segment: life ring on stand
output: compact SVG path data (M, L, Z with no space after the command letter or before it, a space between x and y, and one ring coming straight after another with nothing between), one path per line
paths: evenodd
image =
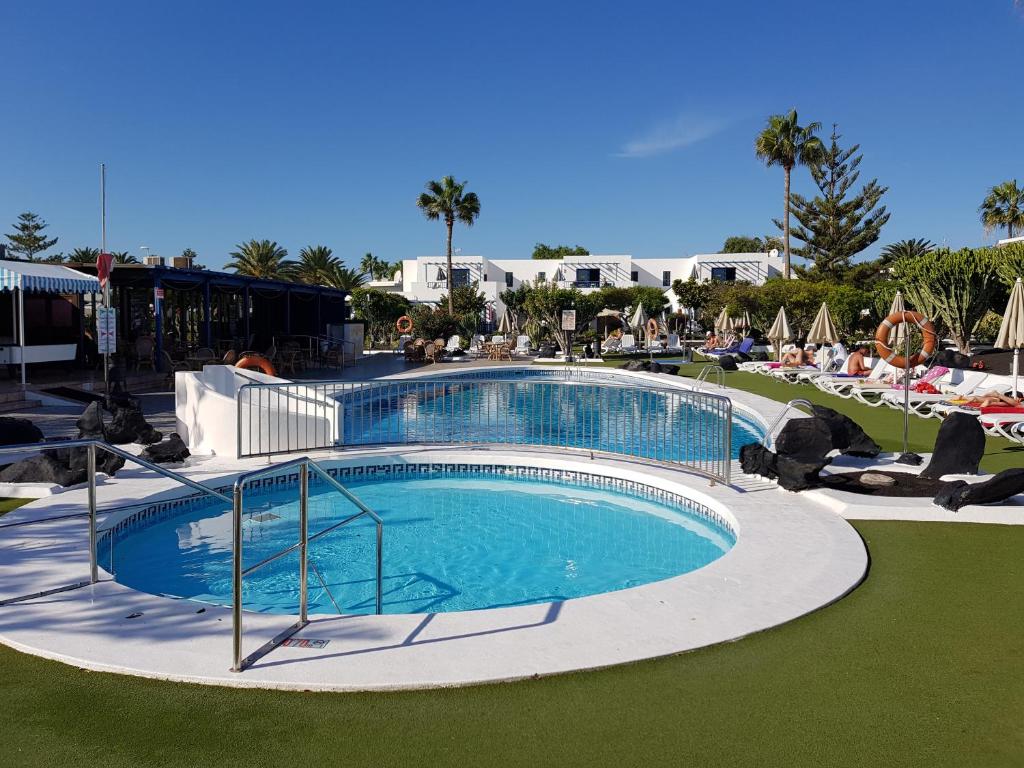
M403 315L396 321L396 327L399 333L405 334L410 332L413 328L413 321L409 316Z
M257 370L269 376L277 376L276 369L268 358L258 355L249 355L242 358L235 363L235 367L244 369Z
M659 326L657 320L652 318L647 321L646 328L648 339L654 339L658 337Z
M915 311L892 312L880 324L876 330L875 343L878 354L887 363L897 368L914 368L929 359L935 350L937 343L937 337L933 324L920 313ZM909 361L888 346L889 334L895 326L904 322L915 325L921 330L923 337L923 345L921 351L911 356Z

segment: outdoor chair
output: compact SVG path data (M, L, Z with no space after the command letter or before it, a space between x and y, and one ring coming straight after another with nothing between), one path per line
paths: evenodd
M472 338L469 346L468 353L473 357L478 358L484 355L484 337L479 334L475 334Z
M457 334L450 338L445 346L445 351L449 354L453 353L461 348L461 337Z
M135 342L136 369L141 371L144 367L155 371L154 348L154 341L152 337L148 336L140 336Z
M176 372L183 371L191 371L189 364L185 361L175 361L167 351L163 351L162 356L167 375L167 381L170 386L173 387Z
M234 365L239 358L237 352L233 349L228 349L223 356L221 362L225 365Z
M666 349L667 352L682 352L683 349L680 343L680 338L678 333L668 334Z
M405 347L406 343L412 341L413 337L408 334L402 334L399 338L396 346L394 350L395 355L404 352Z
M622 342L620 338L615 336L611 336L604 341L602 346L606 352L613 353L621 352L622 348Z
M633 353L639 351L633 334L624 334L621 339L621 344L620 348L623 353Z
M528 335L523 334L518 336L516 341L516 345L513 351L513 354L518 355L529 355L529 346L530 340Z

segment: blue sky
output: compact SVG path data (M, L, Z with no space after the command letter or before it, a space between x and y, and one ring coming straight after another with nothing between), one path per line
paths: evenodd
M5 234L18 213L31 209L46 218L62 249L98 244L98 164L108 165L108 244L111 249L173 254L192 246L208 267L220 268L235 244L253 237L275 239L295 255L303 245L324 243L352 264L367 250L389 261L441 251L444 227L423 219L413 204L425 180L452 173L480 195L483 209L476 227L456 231L456 247L493 257L527 257L535 242L583 244L595 252L665 257L717 250L727 235L769 233L782 205L782 173L757 161L751 145L768 114L797 107L803 120L838 123L846 141L862 144L864 178L879 177L892 215L881 242L920 236L953 246L993 242L978 222L977 207L988 186L1009 178L1024 179L1020 51L1024 48L1024 11L1011 0L796 2L301 3L149 2L60 3L35 0L0 4L4 48L0 79L0 226ZM807 171L796 172L795 190L811 191Z

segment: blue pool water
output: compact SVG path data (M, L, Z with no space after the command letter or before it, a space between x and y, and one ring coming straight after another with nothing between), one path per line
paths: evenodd
M623 385L623 377L589 370L576 381L584 386L566 383L562 372L542 369L494 369L448 377L449 381L403 389L402 383L383 384L338 397L343 409L343 445L431 442L468 442L558 446L598 450L662 460L691 463L722 457L722 416L707 410L708 404L697 405L684 392ZM733 412L730 451L734 459L743 445L761 440L761 430L749 420ZM620 386L586 387L588 383ZM453 378L467 385L450 382Z
M636 586L686 573L712 562L734 545L733 533L673 502L598 487L490 474L466 474L400 477L347 483L348 487L384 519L384 612L413 613L455 611L556 601ZM140 591L221 604L231 601L231 513L226 504L199 504L177 516L119 534L115 540L113 568L117 581ZM344 613L374 612L375 525L364 518L311 542L310 558ZM293 487L247 493L244 514L244 565L248 567L298 540L297 490ZM245 577L244 600L247 610L287 613L298 612L298 554L291 554ZM353 506L320 483L310 488L310 536L353 512ZM308 578L311 613L338 612L311 566ZM110 571L108 543L100 542L100 563Z

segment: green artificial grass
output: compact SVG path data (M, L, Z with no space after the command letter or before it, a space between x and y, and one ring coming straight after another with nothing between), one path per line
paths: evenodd
M241 690L165 683L79 670L0 648L0 710L4 711L0 766L276 766L280 765L437 766L759 766L1024 766L1024 600L1019 596L1024 579L1024 528L965 524L857 522L873 559L867 581L842 601L791 623L735 642L656 661L519 683L410 693L323 694ZM228 657L228 646L211 649Z
M870 407L851 399L845 399L823 392L811 384L793 384L767 376L741 371L725 372L725 385L784 403L794 399L804 399L816 404L825 405L851 417L886 451L902 451L903 414L887 406ZM1001 438L988 437L981 468L989 472L997 472L1004 469L1024 466L1024 447ZM941 423L939 419L924 419L911 414L908 437L910 450L916 452L931 452ZM698 362L680 366L679 376L695 379L707 363ZM610 358L602 362L586 366L620 367L628 358ZM717 378L711 376L712 392ZM640 360L647 356L633 356Z

